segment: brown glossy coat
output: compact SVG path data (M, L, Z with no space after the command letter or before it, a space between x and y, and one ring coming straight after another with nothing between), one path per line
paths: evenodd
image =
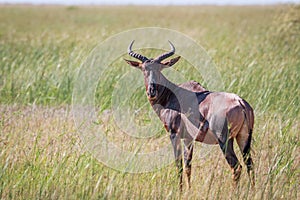
M133 42L129 46L128 54L142 61L142 63L134 61L126 60L127 63L134 67L141 69L144 75L144 79L147 97L151 105L163 124L165 128L170 134L171 142L173 146L176 163L179 170L180 184L180 188L182 188L182 154L181 139L183 139L184 145L184 161L188 187L190 187L191 165L193 150L193 141L202 142L208 144L219 144L220 147L226 159L232 170L234 184L236 185L240 177L241 171L241 166L233 149L233 140L236 139L243 156L252 185L254 185L254 176L252 159L250 154L250 150L254 120L254 115L251 106L244 100L235 94L223 92L209 92L197 82L193 81L177 85L169 81L161 72L162 69L172 66L178 61L180 57L173 58L170 61L162 62L162 60L174 54L175 50L174 46L170 43L172 51L164 54L155 59L149 59L139 54L135 53L131 50Z

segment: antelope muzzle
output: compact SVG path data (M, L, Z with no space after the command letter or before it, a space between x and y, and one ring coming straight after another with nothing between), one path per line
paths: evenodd
M151 83L150 85L149 83L147 94L149 99L152 100L150 99L155 99L157 95L157 88L155 83Z

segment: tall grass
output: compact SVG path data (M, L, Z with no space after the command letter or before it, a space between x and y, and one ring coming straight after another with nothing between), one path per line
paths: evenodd
M299 6L241 7L214 7L210 6L188 7L94 7L20 6L0 6L0 149L0 198L5 199L128 199L176 199L180 198L203 199L299 199L300 160L299 153L299 95L300 65ZM245 171L242 175L240 186L234 191L231 186L231 177L230 170L218 147L213 148L211 153L203 158L199 156L201 144L196 144L192 175L192 187L190 192L180 195L177 185L176 167L172 165L155 172L140 174L131 174L115 171L98 162L93 156L86 152L77 135L77 131L70 113L70 108L74 79L81 63L89 53L99 42L112 35L127 29L146 26L158 26L178 30L190 36L206 48L216 63L224 81L226 91L236 93L249 101L255 110L256 119L253 144L255 168L257 177L255 190L251 190ZM104 110L111 108L111 91L121 75L129 68L118 59L98 86L99 91L105 91L97 95L96 103ZM184 62L179 62L175 68L188 76L187 78L202 81ZM113 124L107 124L111 140L118 140L118 131ZM133 97L142 105L147 102L142 89ZM162 130L162 137L166 136ZM241 156L236 148L240 160Z

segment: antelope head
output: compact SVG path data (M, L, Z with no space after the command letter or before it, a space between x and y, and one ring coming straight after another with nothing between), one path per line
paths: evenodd
M175 53L175 48L173 44L169 41L170 46L172 50L168 52L161 55L154 59L153 58L149 59L146 57L140 54L133 52L132 47L134 41L132 41L129 46L128 49L128 54L133 57L139 60L141 62L135 61L133 61L125 59L126 62L130 65L141 70L143 73L144 77L144 81L146 89L147 96L149 100L155 100L159 95L159 87L161 86L165 86L165 77L161 74L162 69L170 67L176 63L180 58L180 56L171 59L167 61L162 61L171 56Z

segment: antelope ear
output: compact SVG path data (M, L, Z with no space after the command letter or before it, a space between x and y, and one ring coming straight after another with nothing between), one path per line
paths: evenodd
M142 63L136 61L132 61L130 60L124 59L128 64L134 67L141 69Z
M176 62L177 64L177 62L180 58L180 56L178 56L178 57L170 59L169 61L162 62L163 66L164 64L166 68L169 67L173 66Z

